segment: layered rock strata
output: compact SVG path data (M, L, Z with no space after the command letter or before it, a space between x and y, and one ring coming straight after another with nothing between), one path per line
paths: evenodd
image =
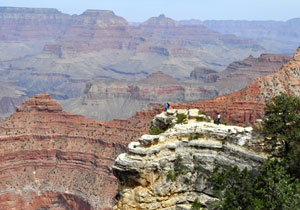
M219 77L213 85L218 91L219 95L222 95L234 92L240 90L245 87L259 77L267 75L276 73L282 66L290 61L292 57L283 55L269 54L263 54L256 58L250 55L250 56L243 60L234 62L228 65L226 69L218 74Z
M215 117L219 111L220 114L221 112L222 120L231 122L237 124L253 123L258 119L263 117L265 104L273 97L280 94L281 92L291 94L296 96L300 96L300 48L298 48L291 60L280 68L276 73L260 77L240 91L218 97L212 100L203 101L183 104L173 104L173 108L197 108L201 110L204 110L212 116Z
M143 79L135 82L101 79L96 79L88 83L84 92L84 94L79 100L75 100L65 107L68 111L86 116L93 119L103 120L107 121L116 118L127 118L133 116L137 111L150 108L150 104L155 103L164 103L168 101L171 103L176 102L197 101L200 99L208 99L217 96L217 92L211 88L206 89L197 84L177 81L175 78L162 72L156 72Z
M64 31L72 21L71 16L64 14L60 12L56 9L48 9L30 8L4 7L0 7L0 26L1 24L0 33L0 40L25 40L42 39L47 40L55 39L62 35Z
M139 118L132 118L128 120L117 120L106 123L94 121L79 115L64 112L61 106L47 94L39 94L17 108L17 112L0 122L0 209L22 209L26 210L45 209L86 209L111 209L117 185L116 180L112 175L111 165L118 154L126 150L126 144L146 132L148 128L144 126L143 113L138 114Z
M84 115L94 119L107 120L115 118L124 118L132 116L137 110L148 109L151 103L166 103L167 101L171 103L180 103L207 100L223 94L232 92L243 88L253 80L260 76L274 73L290 60L292 57L281 55L264 54L257 58L251 56L246 59L232 63L222 72L219 73L211 69L198 67L190 74L190 80L179 81L172 77L161 72L157 72L150 75L145 79L140 80L136 82L129 82L116 80L96 79L88 84L81 99L73 102L65 107L68 111ZM251 121L250 116L234 116L231 120L242 121ZM209 112L213 112L215 104L213 103L206 108ZM94 110L102 110L101 113ZM250 114L253 106L249 110ZM186 108L189 108L189 104Z
M260 137L255 133L251 127L246 128L235 126L215 125L209 118L204 115L199 114L199 110L195 109L188 110L169 110L156 116L152 122L152 126L157 126L161 128L171 127L163 133L158 135L144 135L139 138L139 142L131 142L128 146L129 152L119 155L115 162L113 169L114 174L119 180L118 196L119 200L113 210L122 209L190 209L193 202L197 198L204 207L216 200L212 193L211 184L208 180L210 175L216 164L224 166L232 166L236 165L240 168L256 169L264 162L267 156L261 152L262 144ZM183 124L176 124L176 115L185 113L188 118Z

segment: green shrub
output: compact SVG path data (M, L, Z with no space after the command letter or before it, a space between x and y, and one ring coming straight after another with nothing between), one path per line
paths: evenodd
M300 100L298 97L282 93L281 92L281 95L274 97L271 102L267 103L265 110L265 114L266 118L263 120L264 124L262 134L266 137L265 140L266 143L271 146L269 151L274 155L280 157L286 157L292 149L294 147L298 147L300 140Z
M228 122L224 121L222 121L221 124L226 125L228 125Z
M186 171L184 170L184 166L182 162L183 160L181 156L182 155L177 155L174 164L174 171L170 170L169 172L168 170L168 174L167 176L168 180L175 181L176 181L177 177L182 174L186 174Z
M191 140L200 139L198 138L203 138L203 134L195 133L190 133L188 138L189 142Z
M178 172L170 170L171 171L168 171L167 179L172 181L176 181L176 180L178 176Z
M152 135L157 135L165 132L166 131L157 126L153 126L155 127L151 127L149 131L149 134Z
M177 123L181 124L187 121L187 115L182 113L183 114L179 114L175 117L177 117Z
M292 178L285 168L285 163L276 159L272 159L266 161L262 166L259 171L254 173L247 170L247 168L241 170L236 166L229 169L221 169L218 165L214 170L211 178L213 188L213 192L220 200L213 204L215 210L232 209L238 209L253 210L251 209L262 210L267 209L282 210L299 209L300 201L300 186L299 181Z
M196 121L201 122L206 121L206 118L202 116L197 116L196 119Z
M205 110L199 110L198 114L200 115L203 114L201 115L206 115L206 114Z
M200 210L201 208L201 204L198 199L199 198L196 198L193 203L191 209L192 210Z
M187 184L189 184L191 180L189 179L191 178L185 177L184 179L184 183Z

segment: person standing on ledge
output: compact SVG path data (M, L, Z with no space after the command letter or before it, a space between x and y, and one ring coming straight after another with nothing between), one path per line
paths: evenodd
M169 102L168 104L167 102L165 105L165 112L167 112L167 110L170 106Z
M221 117L220 113L218 113L217 118L217 123L219 126Z

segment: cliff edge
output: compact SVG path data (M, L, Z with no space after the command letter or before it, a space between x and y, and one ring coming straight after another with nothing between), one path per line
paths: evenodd
M131 142L128 146L129 152L118 156L113 167L113 172L119 181L119 187L117 196L118 202L113 210L130 209L180 209L184 210L190 209L193 202L197 198L204 207L218 198L213 197L212 189L208 180L211 173L217 164L224 166L231 166L236 165L240 168L257 169L266 159L268 155L262 152L263 144L259 135L250 127L244 127L220 125L214 124L210 118L200 113L198 109L192 109L188 110L170 110L157 115L152 122L152 127L159 127L162 129L169 127L165 132L158 135L144 135L140 137L139 142ZM183 116L187 117L181 124L176 122Z

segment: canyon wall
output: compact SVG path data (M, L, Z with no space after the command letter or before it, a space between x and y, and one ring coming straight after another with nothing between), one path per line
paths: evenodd
M156 103L163 104L167 102L172 103L181 103L207 100L221 95L239 90L243 88L252 81L260 76L274 73L292 58L288 56L269 54L264 54L257 58L251 56L246 59L232 63L225 70L221 72L206 68L197 67L192 71L188 80L183 80L179 81L172 77L161 72L157 72L149 75L146 79L139 80L135 82L130 82L117 80L99 79L95 79L88 83L84 92L80 99L72 100L62 103L67 111L83 115L93 119L102 120L110 120L116 118L127 118L134 115L136 111L149 109L152 103Z
M260 77L243 89L239 91L226 95L218 97L212 100L202 101L193 103L179 104L173 105L174 108L197 108L206 111L211 116L216 116L218 112L222 114L222 119L236 124L243 124L251 122L253 123L256 119L264 117L264 107L266 102L270 101L271 98L277 95L281 92L295 95L296 96L300 96L300 85L299 81L300 73L300 48L298 48L295 53L292 59L281 68L276 73Z
M82 116L64 112L61 106L47 94L39 94L17 108L17 112L0 122L0 169L1 173L0 182L0 203L1 209L24 209L29 210L49 208L76 209L111 209L117 186L116 180L112 175L111 165L118 154L126 150L126 144L148 130L143 119L132 118L128 120L117 120L106 123L91 120Z

